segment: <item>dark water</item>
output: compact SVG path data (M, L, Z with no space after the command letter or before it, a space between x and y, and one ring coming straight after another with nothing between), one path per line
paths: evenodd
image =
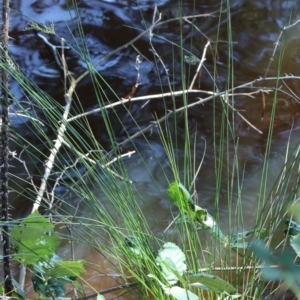
M197 88L211 91L213 87L211 77L215 62L218 75L217 88L222 91L226 87L228 56L232 65L233 82L235 86L251 81L264 75L267 69L274 50L274 45L283 27L300 19L299 1L230 1L230 19L225 12L220 15L221 1L189 1L180 2L185 16L216 12L214 16L194 19L194 28L190 23L174 21L166 23L154 30L152 43L169 72L169 79L174 90L181 90L181 78L180 47L180 32L184 33L182 43L186 53L201 57L208 37L213 43L217 39L221 40L217 47L218 59L214 60L211 48L207 52L206 69L202 71L200 81L196 81ZM154 1L77 1L79 16L73 8L72 1L54 0L31 1L19 0L12 3L14 9L12 13L10 51L16 61L27 75L39 86L62 104L64 91L61 82L61 73L48 46L32 31L22 31L32 20L48 25L53 22L58 36L63 37L74 50L66 50L66 57L70 71L78 75L87 69L86 63L75 50L79 50L72 36L79 37L75 19L80 17L91 59L93 63L138 35L147 26L151 25L155 3L162 14L162 22L177 17L179 13L178 2L170 0ZM265 94L259 93L251 98L244 95L236 96L231 102L261 133L255 131L235 113L234 134L238 141L236 153L240 165L244 169L242 195L245 228L252 228L255 218L255 209L259 191L262 166L265 150L274 93ZM169 203L166 198L167 178L171 181L172 175L166 154L156 130L146 133L152 148L141 138L134 141L142 157L135 155L124 160L129 178L135 181L136 193L147 197L141 204L142 211L156 210L156 221L149 219L149 224L155 235L160 236L171 220ZM96 68L102 77L101 84L108 103L118 100L104 82L111 86L119 97L125 97L135 83L137 74L134 65L137 54L141 54L140 79L141 85L134 96L144 96L169 91L168 78L163 67L155 62L149 43L150 38L146 35L134 43L134 48L130 46L114 54ZM211 101L195 106L189 110L190 139L196 139L195 161L199 164L204 154L204 160L196 182L196 188L201 205L214 213L215 185L213 139L213 106ZM293 126L290 144L291 149L298 143L300 126L299 120L300 106L298 102L299 80L286 80L278 95L267 190L271 191L284 162L290 130ZM119 108L109 113L118 143L125 139L124 127L130 135L137 131L137 125L144 129L153 119L153 114L164 115L166 109L173 109L172 99L154 99L144 107L145 100L133 102L130 111L135 121L127 116L124 109ZM111 273L111 265L97 253L80 244L76 246L75 256L90 262L96 262L95 269L90 268L86 276L97 291L115 284L114 279L119 280L118 274L112 274L112 280L100 276L98 272ZM280 74L292 74L300 77L299 60L299 23L284 34L285 49ZM82 111L89 111L98 106L91 81L87 78L78 87L77 92ZM105 130L102 113L93 113L88 119L95 137L107 150L111 149L110 140ZM26 138L31 140L42 152L44 146L34 138L26 126L26 119L12 116L12 126ZM228 225L227 187L225 182L221 189L220 216L225 229ZM182 171L184 154L183 145L184 125L179 116L177 124L179 166ZM27 99L18 86L12 81L11 88L16 100L26 103ZM185 76L187 86L198 67L185 64ZM267 76L277 76L278 50L268 72ZM67 259L70 255L68 244L63 244L59 254ZM201 93L188 95L189 104L197 101L197 97L206 97ZM42 164L29 166L32 174L39 174ZM274 81L258 83L255 87L274 87ZM20 215L29 210L15 200ZM59 45L59 38L45 35L52 44ZM216 102L216 116L221 118L221 103ZM82 204L79 209L83 214L92 215ZM239 190L233 190L233 199L239 199ZM235 150L229 142L228 147L231 157ZM75 204L80 200L73 196L68 200ZM123 150L132 150L133 146L129 143ZM177 108L182 105L180 98L176 98ZM229 33L232 44L227 43ZM254 90L240 89L245 93ZM222 9L227 8L223 2Z

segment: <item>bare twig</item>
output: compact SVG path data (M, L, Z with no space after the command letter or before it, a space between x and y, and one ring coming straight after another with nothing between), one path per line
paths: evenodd
M206 55L207 49L210 44L210 41L208 41L205 46L203 52L202 57L195 74L189 88L189 90L192 90L194 83L198 75L203 64L206 59Z
M28 176L28 178L27 178L30 182L32 186L36 193L37 191L38 193L38 190L35 184L34 183L33 179L27 167L26 161L21 158L22 155L25 150L24 148L17 157L17 152L12 152L10 153L14 159L15 159L21 163L22 163L25 170Z
M280 41L282 36L284 32L285 31L293 27L299 23L300 21L300 19L297 20L297 21L290 25L286 26L284 26L278 37L277 41L275 42L275 46L271 57L267 68L264 75L264 78L266 78L269 71L271 65L274 60L274 57L276 53L277 49L280 44Z
M236 89L252 88L255 83L261 82L267 80L278 80L295 79L300 80L300 77L287 75L287 76L280 77L260 78L234 88L230 89L227 91L215 93L211 92L207 92L207 94L211 94L211 96L204 98L197 98L200 100L182 107L175 110L167 113L166 115L159 119L153 122L145 128L141 130L122 142L117 145L121 147L141 135L149 131L154 127L163 122L167 119L173 114L179 113L186 109L202 104L213 99L213 98L223 96L228 92L227 96L237 95L233 93ZM250 126L261 134L263 133L252 124L243 116L239 112L235 110L244 121ZM183 91L175 92L171 94L181 95L184 93L190 93L190 90L185 90ZM257 93L261 91L268 92L273 91L269 89L264 91L261 87L260 89L250 94ZM152 98L158 98L167 95L165 94L158 94L161 96L153 95ZM141 97L137 100L145 99L146 98ZM133 97L132 101L136 100L138 99ZM243 93L242 95L247 95ZM232 106L229 107L233 109ZM229 91L232 93L228 93ZM171 93L166 93L169 94Z
M71 106L72 100L72 98L69 93L66 93L65 98L66 104L64 108L64 112L62 118L62 122L58 130L57 134L57 138L53 147L50 151L51 153L45 165L45 173L44 173L40 187L32 209L32 212L36 211L40 207L43 196L46 189L47 182L53 168L55 159L58 152L63 143L65 133L67 128L66 129L67 120ZM72 87L75 83L73 77L69 77L71 78L71 85Z
M212 95L207 98L203 98L206 100L204 102L211 100L215 97L223 96L226 92L228 96L236 96L240 95L249 96L258 92L242 93L233 93L239 89L244 89L248 88L252 89L257 88L253 86L258 83L266 81L287 80L300 80L300 76L288 75L278 77L271 77L263 78L261 77L252 81L228 90L220 92L215 92L204 90L193 90L187 89L189 90L174 91L152 95L148 95L136 97L131 98L130 101L134 102L135 101L142 101L151 99L160 99L164 97L181 96L181 95L194 93ZM109 108L112 108L121 105L123 105L129 102L129 100L122 100L122 99L114 103L109 104L103 107L97 108L93 110L77 115L66 120L69 122L73 121L82 117L88 116L88 115L103 111ZM260 87L259 91L269 92L273 92L271 88L265 89ZM203 101L199 101L191 104L187 107L191 107L203 103ZM279 90L281 92L285 91Z

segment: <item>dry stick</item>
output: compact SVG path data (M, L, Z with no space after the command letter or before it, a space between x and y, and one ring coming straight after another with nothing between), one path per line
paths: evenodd
M54 146L50 151L51 153L45 165L45 172L36 198L32 209L32 212L37 211L40 207L43 196L46 189L47 182L52 170L54 165L54 161L59 150L63 143L65 133L67 128L66 129L67 120L71 106L72 100L72 98L69 93L65 93L65 98L66 104L64 108L64 112L62 118L62 122L58 130L57 134L57 138L55 142ZM75 82L75 81L72 76L71 78L71 85L74 86Z
M36 193L38 192L36 185L34 184L33 177L31 176L27 166L26 161L21 159L21 157L23 153L25 150L24 148L20 153L18 157L17 154L14 150L14 152L10 152L11 156L12 154L13 159L15 159L21 163L22 163L25 170L28 176L28 178L27 178L32 186Z
M53 168L55 159L58 152L63 143L65 133L67 128L66 129L67 120L71 106L72 102L72 95L74 91L76 86L74 78L69 74L67 69L66 62L62 61L62 64L64 68L64 78L69 77L70 82L70 86L68 90L65 94L65 98L66 104L64 108L64 112L62 117L62 121L58 130L57 134L57 138L55 142L54 146L50 151L50 155L45 165L45 170L40 187L37 193L37 196L33 205L32 213L38 210L41 204L44 194L46 190L47 182ZM24 287L25 280L26 270L23 264L20 271L19 282L20 287ZM62 54L62 59L64 59L64 57ZM62 44L63 46L63 39Z
M1 191L2 215L1 220L4 224L2 227L3 256L4 291L7 296L11 295L13 287L10 266L10 242L8 220L9 222L8 205L8 183L9 179L8 174L8 164L9 148L8 144L9 140L9 122L8 111L9 107L8 76L8 72L2 67L1 81L2 79L2 92L1 99L2 113L1 136L1 154L0 158L1 162ZM8 47L9 15L9 0L4 0L2 10L2 30L1 57L5 64L9 63Z
M203 64L206 59L206 55L207 49L210 44L210 41L208 41L205 46L203 52L202 57L195 74L193 79L190 85L189 90L192 90L194 83L196 79L197 78L201 68Z
M68 117L72 101L72 96L76 86L85 77L89 74L89 70L80 75L76 80L67 72L67 68L65 60L62 54L62 62L65 80L69 76L71 83L70 87L65 96L66 104L60 127L59 126L58 132L57 139L54 146L51 150L51 153L47 162L45 166L45 171L40 187L39 191L33 206L32 212L37 211L40 206L44 193L45 193L47 181L53 168L55 158L63 142L63 138L66 130L66 124L69 122ZM160 19L152 24L152 26L143 32L131 41L111 52L99 60L93 67L96 67L102 62L111 56L123 49L131 45L147 33L153 30L154 27L159 24ZM22 274L19 282L21 287L24 286L26 270L22 265L20 274ZM47 39L40 35L39 35L47 44L51 46L52 50L56 53L56 49L53 49L53 45L48 43ZM57 62L60 68L61 66L57 60ZM165 22L161 22L162 25ZM64 49L62 46L62 52ZM57 58L56 54L54 58ZM208 16L209 14L203 15ZM194 18L195 16L191 16Z
M150 50L152 51L153 55L157 57L158 61L160 62L162 66L165 71L167 78L168 86L171 93L172 91L172 89L170 80L169 75L169 71L166 66L165 64L157 52L155 48L152 43L153 31L154 28L153 27L150 31L149 29L149 38ZM155 5L155 8L153 13L152 24L154 24L159 21L161 20L161 13L158 12L157 5ZM158 19L156 21L156 15L158 15ZM172 97L173 99L173 96Z
M159 94L147 96L137 97L131 98L130 102L131 101L138 101L148 99L157 99L162 97L182 95L186 93L204 93L212 95L203 99L199 98L200 100L175 110L174 112L170 112L166 115L156 121L154 121L148 126L142 130L136 133L127 139L117 145L121 147L126 144L142 134L147 132L153 128L167 119L171 115L174 113L179 113L185 109L190 108L194 106L202 104L216 97L222 96L227 94L227 96L236 95L243 95L247 96L252 97L253 94L258 93L262 91L267 93L273 91L269 89L265 90L261 88L254 92L248 93L232 93L238 89L247 88L254 88L254 84L265 81L282 80L294 79L300 80L300 77L291 75L284 76L278 77L259 78L226 91L216 93L208 91L200 90L185 90L173 92ZM86 113L78 115L67 120L69 122L70 122L84 116L123 104L129 101L127 100L120 100L119 102L113 103ZM263 133L250 122L238 111L234 108L227 102L226 102L230 107L232 109L237 112L237 113L248 125L259 133L261 134ZM110 150L109 154L113 153Z
M286 92L281 89L282 94L283 93L287 93L286 94L297 102L300 103L300 99L288 85L283 81L283 85L289 90L290 94Z
M197 31L208 40L208 41L213 42L210 38L201 31L194 23L190 21L185 17L183 17L183 20L193 26L196 30Z
M141 101L155 99L160 99L164 97L175 96L180 96L184 94L197 93L204 93L210 95L215 95L215 97L219 96L224 92L220 93L215 93L210 91L202 90L193 90L187 89L189 90L184 90L180 91L170 92L159 94L134 97L129 100L123 98L117 102L106 105L104 107L98 108L95 109L75 116L68 119L69 120L66 121L71 122L75 120L89 115L92 114L106 110L113 107L128 103L130 101ZM257 92L258 91L247 93L235 93L233 94L229 93L228 96L234 95L237 96L246 96L254 98L251 95L260 92L260 90ZM268 92L274 91L272 90L265 90Z
M96 67L105 60L111 56L124 49L130 46L146 34L152 32L154 28L155 28L170 22L177 21L181 18L180 17L176 17L178 18L175 18L160 22L160 18L151 25L151 26L136 37L127 43L114 50L100 59L97 63L93 65L94 69ZM210 13L189 16L185 16L186 19L192 18L207 17L212 17L214 13L219 13L218 11ZM75 80L75 84L77 84L88 75L89 75L90 71L88 70L82 74ZM224 12L226 11L221 11Z
M146 96L134 97L129 100L127 99L121 99L117 102L109 104L103 107L97 108L93 110L77 115L68 119L67 121L70 122L85 116L99 112L100 112L109 108L113 108L113 107L128 103L129 101L133 102L134 101L139 101L153 99L158 99L163 97L174 96L182 95L185 93L199 93L201 92L209 94L213 94L214 93L210 92L202 90L185 90L181 91L171 92Z
M269 71L271 65L274 60L274 57L278 47L280 43L280 40L284 32L285 31L291 28L296 25L300 22L300 19L297 20L297 21L290 25L286 26L284 26L278 37L277 41L275 42L275 46L271 57L269 62L268 66L264 75L264 77L265 79Z
M180 112L186 109L206 102L213 99L214 97L221 96L225 95L226 92L228 96L234 91L241 88L253 88L253 84L264 81L273 80L296 79L300 80L300 77L288 75L281 77L259 78L247 83L231 89L227 91L216 93L210 92L206 92L213 95L202 99L198 98L200 100L170 112L163 117L157 120L152 122L149 126L131 136L127 139L117 145L119 147L123 146L135 138L157 126L168 118L174 113L175 114ZM249 122L246 118L230 105L231 108L238 113L241 118L251 127L259 133L262 134L262 132ZM189 93L189 90L183 90L185 91L155 95L152 96L152 98L157 98L167 94L177 94ZM145 99L145 97L138 97L138 100ZM137 98L132 98L131 101L137 100ZM265 90L261 89L254 93ZM111 150L108 154L112 154ZM267 90L268 92L273 90Z
M212 96L207 100L211 100L214 97L223 96L226 92L228 96L234 95L237 96L241 95L248 96L257 92L247 93L233 93L235 90L245 88L256 88L252 86L256 83L264 81L270 81L279 79L280 80L291 79L295 79L300 80L300 77L290 75L279 77L271 77L263 78L261 77L245 84L236 87L222 92L217 92L217 93L205 90L193 90L189 89L187 90L175 91L164 93L152 95L148 95L130 98L131 102L136 101L142 101L152 99L160 99L163 97L176 96L180 96L184 94L197 93L204 93ZM66 121L70 122L85 116L99 112L100 112L109 108L113 108L113 107L126 104L129 100L122 100L122 99L117 102L112 103L100 108L97 108L88 112L83 113L70 118ZM269 92L274 90L270 89L266 90L260 87L259 91ZM201 102L197 102L190 105L195 105L203 103ZM281 92L286 93L285 91L279 90ZM296 100L294 96L289 95Z
M101 168L106 170L111 174L116 177L122 180L122 181L126 181L130 183L134 183L132 181L125 178L118 174L108 167L112 162L114 162L120 158L125 157L129 157L133 154L137 152L135 151L128 151L127 153L120 155L116 157L107 163L105 164L100 164L100 166ZM96 161L92 160L93 159L88 158L89 153L87 154L83 154L70 146L67 142L63 141L64 146L65 145L74 151L80 158L88 161L94 165L97 165Z

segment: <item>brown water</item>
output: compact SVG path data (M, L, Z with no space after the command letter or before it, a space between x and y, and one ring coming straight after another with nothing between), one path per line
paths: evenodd
M299 1L237 1L230 1L230 21L224 13L221 18L220 39L227 40L228 28L230 24L232 36L234 81L236 86L264 76L274 49L274 45L284 25L295 22L300 16ZM13 12L11 31L11 51L17 62L35 82L59 101L63 96L60 74L46 45L32 32L21 31L29 21L26 16L44 24L54 23L57 34L72 43L66 24L72 29L72 16L66 8L70 1L56 0L29 1L22 0L12 3L15 10L22 12L23 16ZM94 63L100 57L127 42L140 32L133 28L142 28L141 13L149 26L152 19L153 9L156 1L164 21L176 17L178 13L178 2L173 0L149 1L139 1L139 6L133 1L82 1L78 3L88 44ZM252 98L243 95L234 97L234 105L262 134L249 127L239 116L235 115L234 135L238 145L236 152L241 170L243 219L245 229L253 228L261 179L261 175L274 93L265 94L259 93ZM149 213L147 220L151 229L156 236L163 237L163 231L171 221L170 203L166 196L168 181L173 181L168 159L156 130L147 134L152 148L140 137L135 142L141 155L136 154L124 160L128 176L134 183L134 192L143 212ZM286 85L281 81L282 91L278 94L266 194L271 191L283 166L288 142L291 150L297 145L300 135L299 106L299 80L286 80ZM196 189L200 205L208 209L211 214L215 214L216 182L214 167L213 134L213 106L211 101L189 109L191 141L196 139L196 150L194 154L198 166L204 154L203 163L196 182ZM137 53L134 48L126 48L96 68L104 78L121 97L128 94L136 79L134 64ZM75 245L75 258L84 260L90 264L84 277L93 288L87 289L87 293L117 285L123 282L109 260L81 242ZM180 51L163 39L179 44L180 25L176 22L167 23L154 32L153 44L170 72L170 79L175 90L180 90ZM160 65L156 70L149 48L149 38L145 36L134 45L144 57L140 72L142 85L138 90L136 96L150 95L160 92L160 86L168 92L166 76ZM285 49L280 75L289 74L300 76L299 63L299 23L284 35ZM131 112L139 126L143 128L153 120L152 113L164 114L163 101L154 100L142 110L140 102L133 102ZM200 58L207 38L185 21L182 29L184 34L184 47ZM220 10L220 1L197 1L196 5L190 0L182 3L185 15L202 14ZM228 43L218 43L218 89L223 90L227 79L227 59L229 51ZM131 135L137 131L136 124L119 108L118 113L122 121L122 127L113 114L111 118L119 142L125 138L124 126ZM196 27L214 42L217 36L219 17L208 17L195 20ZM220 189L221 200L218 210L224 234L228 232L228 204L227 183L225 179ZM95 136L106 148L110 149L110 143L102 124L103 119L100 113L88 117ZM91 83L86 79L77 91L84 110L90 110L96 106L95 96L91 92ZM71 51L67 56L70 70L79 75L87 66ZM179 118L177 126L179 167L183 173L183 123ZM204 69L201 75L201 90L212 90L211 78ZM71 257L69 242L63 242L58 255L66 259ZM94 214L82 202L78 209L78 213L94 218ZM215 64L209 49L205 66L211 74ZM268 71L268 76L277 76L278 54ZM25 99L18 86L12 83L12 89L18 101ZM23 123L13 119L13 127L24 131L24 136L30 136L30 132L22 129ZM91 189L105 202L105 195L91 183ZM65 199L75 206L82 200L75 196ZM233 207L239 198L239 190L233 188ZM204 95L191 94L188 99L191 103ZM196 65L189 70L186 64L186 78L196 70ZM256 87L274 86L274 82L262 82ZM221 116L221 106L219 101L216 105L217 118ZM230 156L234 155L235 148L229 142L228 147ZM104 241L108 238L100 230L96 232ZM29 299L33 295L30 284L27 289ZM104 87L107 97L113 97L110 91ZM131 144L124 147L124 151L134 149ZM20 207L20 214L29 209ZM167 101L168 109L172 109L172 103ZM164 237L173 236L171 230ZM53 43L57 42L54 37L49 37ZM290 130L293 126L293 130L289 141ZM239 92L249 92L248 88ZM104 274L112 274L110 279ZM157 72L161 75L159 80ZM151 212L155 213L154 219Z

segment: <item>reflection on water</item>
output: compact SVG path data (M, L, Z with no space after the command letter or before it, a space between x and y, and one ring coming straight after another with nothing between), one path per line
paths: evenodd
M219 31L219 12L215 17L197 18L192 25L186 22L181 29L179 22L169 22L154 30L153 45L169 70L169 79L161 65L157 67L149 50L149 37L145 36L134 44L135 48L127 47L96 67L103 79L103 93L110 99L117 99L105 85L107 81L120 97L127 95L136 79L135 59L137 52L143 56L140 81L144 84L137 90L137 96L152 94L168 90L168 78L175 89L180 89L181 79L179 75L182 67L180 62L179 33L183 32L183 45L187 53L201 57L207 37L214 41L218 40L217 83L221 91L227 82L227 56L233 59L234 85L239 85L264 75L282 27L288 24L289 18L294 23L299 16L299 1L249 1L231 0L230 24L226 13L220 14L221 26ZM253 227L260 188L262 169L274 93L259 93L251 98L243 95L235 98L234 105L262 134L252 129L236 115L233 129L237 147L225 142L230 157L237 156L240 170L239 187L232 190L233 203L228 203L228 181L221 182L218 212L224 233L228 233L228 213L235 217L235 210L228 205L243 207L243 227L248 230ZM140 1L138 6L135 1L82 1L77 1L88 48L93 62L133 38L152 22L153 9L156 2L163 21L178 16L178 1ZM167 184L173 180L170 164L156 130L145 135L151 142L151 146L141 138L134 141L139 153L123 160L128 176L133 182L133 192L141 209L147 216L150 228L156 236L161 237L176 213L166 196ZM24 71L39 85L59 101L64 98L59 71L47 46L31 31L21 31L27 26L28 18L13 12L11 31L11 53ZM214 143L213 138L213 112L215 108L217 120L221 115L222 104L218 100L214 107L211 102L190 109L190 138L195 145L192 152L197 167L204 157L195 185L199 205L208 209L211 214L215 215L216 184ZM268 167L269 177L266 195L271 191L284 163L287 143L291 149L299 142L299 103L296 102L300 84L289 81L286 89L295 95L294 99L281 92L278 96L270 163ZM54 22L56 33L77 50L69 30L76 36L76 27L73 21L75 10L67 11L71 1L59 0L28 1L22 0L13 4L15 9L32 19L43 24ZM116 112L120 117L122 125L113 113L109 112L118 142L122 141L126 135L124 128L132 135L137 131L137 125L144 129L153 119L153 114L163 115L166 109L174 109L171 101L164 102L160 99L151 101L144 109L139 102L132 103L131 112L137 124L120 108ZM114 262L81 243L77 243L74 248L74 257L93 264L87 270L86 279L97 291L123 282L112 266ZM281 74L288 73L299 76L299 24L284 35L285 51ZM220 1L196 1L183 1L182 8L185 15L209 13L220 10ZM77 93L84 110L91 110L97 105L90 80L86 80L78 89ZM99 112L88 117L95 136L105 147L110 148L110 141L103 127L103 118ZM181 176L184 170L184 126L180 116L176 121L178 139L176 153ZM214 72L213 49L208 51L205 69L201 75L201 89L212 90L211 76ZM86 62L73 50L66 54L70 71L78 75L87 68ZM73 194L67 201L77 208L77 213L94 218L93 212ZM59 254L64 258L71 258L70 243L64 241ZM13 81L11 87L19 101L27 99ZM278 53L267 75L272 76L277 74ZM91 183L91 189L105 202L104 194ZM107 243L108 237L99 229L99 242ZM227 45L229 23L232 36L232 48ZM188 101L193 102L203 95L190 95ZM60 43L58 38L48 37L52 44ZM165 238L173 237L172 227ZM133 145L127 145L123 150L133 150ZM290 129L293 125L294 129L289 142ZM190 73L194 74L196 67L191 66ZM261 86L275 86L267 82ZM111 273L111 279L102 275ZM111 208L113 218L118 217ZM186 78L191 76L186 69ZM178 108L182 105L177 98ZM228 178L228 174L224 174L222 178Z

